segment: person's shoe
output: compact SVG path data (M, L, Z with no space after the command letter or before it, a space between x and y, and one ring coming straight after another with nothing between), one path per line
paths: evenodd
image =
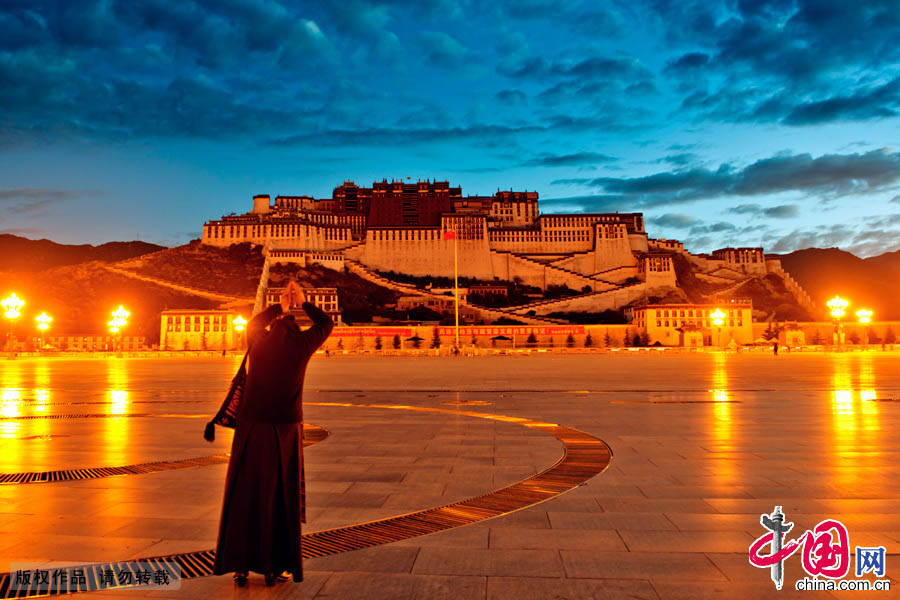
M240 587L244 587L248 580L248 573L244 572L234 572L234 580L236 584Z
M276 582L286 582L290 580L292 576L291 573L287 572L288 571L283 571L283 572L275 577Z

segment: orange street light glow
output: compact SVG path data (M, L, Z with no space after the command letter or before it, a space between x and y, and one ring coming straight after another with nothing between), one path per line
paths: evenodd
M112 312L113 319L107 323L112 333L118 333L121 329L127 325L127 319L130 315L130 312L120 305L116 310Z
M873 312L867 309L861 309L856 312L856 315L860 323L870 323Z
M242 316L237 316L233 321L235 331L243 331L247 322Z
M845 310L849 303L848 301L837 296L834 297L825 304L831 309L831 316L838 320L845 315Z
M16 293L13 293L1 302L0 303L3 307L5 312L5 316L10 319L19 318L21 309L24 305L25 301L17 297Z
M726 316L724 312L717 308L717 309L710 314L710 316L713 320L714 325L718 326L722 326L724 322L724 317Z
M54 319L45 313L47 312L42 312L42 314L34 318L37 322L37 328L44 331L48 329L51 321Z

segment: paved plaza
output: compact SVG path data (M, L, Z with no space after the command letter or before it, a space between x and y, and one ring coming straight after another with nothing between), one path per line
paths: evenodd
M785 562L784 590L776 591L767 570L749 565L748 546L763 533L759 517L779 504L795 526L790 539L830 517L842 521L849 529L851 546L887 547L886 577L900 590L900 354L882 352L763 354L621 352L604 354L497 356L462 358L352 356L313 358L308 369L305 421L326 430L329 436L305 449L308 513L304 534L429 509L498 490L548 469L562 457L565 445L540 424L560 424L603 440L614 454L605 471L572 490L513 512L431 534L305 560L305 582L265 588L261 576L252 574L247 588L235 588L230 576L186 578L178 592L130 589L80 593L75 597L130 598L505 599L694 598L889 597L883 592L797 592L793 583L804 576L799 553ZM202 440L203 425L219 404L241 357L180 359L0 359L0 474L122 466L224 455L230 448L231 432L220 428L212 445ZM214 461L194 467L43 483L0 484L0 572L24 561L105 562L214 549L227 464ZM501 415L539 424L530 427Z

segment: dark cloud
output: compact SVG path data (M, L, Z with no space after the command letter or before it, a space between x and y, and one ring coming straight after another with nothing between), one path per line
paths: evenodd
M772 218L793 218L799 215L799 207L794 204L788 204L784 205L779 205L767 208L763 210L763 215Z
M696 225L690 229L689 234L692 235L699 235L713 233L728 233L735 232L739 229L733 223L722 221L710 224Z
M587 184L593 180L590 178L564 178L560 179L551 180L550 185L580 185Z
M443 32L427 31L419 34L419 38L425 52L426 59L433 64L446 67L452 67L459 66L463 61L467 53L466 47L453 37Z
M762 216L770 218L795 218L799 213L799 207L795 204L786 204L769 207L763 207L758 204L741 204L730 208L727 212L734 214L755 216L756 217Z
M86 195L89 192L49 188L9 188L0 190L0 209L9 216L36 216L45 214L51 208L61 203Z
M696 154L687 152L683 152L666 156L656 161L657 163L666 162L676 166L685 166L692 163L696 163L700 157Z
M900 54L896 33L900 24L900 14L895 0L873 0L857 3L834 0L801 0L738 2L736 6L699 0L685 0L679 3L659 2L651 3L675 41L692 44L697 49L671 58L663 71L676 82L676 89L684 92L682 108L697 113L701 118L731 122L740 121L783 122L790 125L805 125L836 121L861 121L897 115L897 87L894 82L884 83L884 73L894 73Z
M0 202L13 201L60 201L76 197L85 193L71 190L65 190L50 188L9 188L7 189L0 189Z
M541 57L532 56L509 66L503 65L498 69L504 75L515 78L545 80L555 78L578 78L582 80L613 80L631 82L638 80L649 80L653 78L653 73L637 59L622 57L592 57L576 61L551 61Z
M632 96L637 95L646 95L657 94L658 90L652 82L648 81L640 81L626 87L624 91L626 95Z
M592 185L608 193L628 196L633 204L640 206L655 206L673 202L686 202L701 199L732 196L752 196L794 191L835 196L854 192L865 193L885 188L900 181L900 153L878 150L863 154L825 155L814 159L810 154L780 155L758 161L740 170L724 163L715 171L704 168L667 172L636 178L619 178L601 177L590 181ZM791 210L782 208L768 216L778 217Z
M900 228L886 224L879 228L872 228L871 223L863 223L860 225L838 224L816 228L798 229L780 237L772 247L772 252L788 252L808 248L820 248L839 247L862 257L873 256L900 249Z
M697 148L700 144L683 144L675 143L677 144L672 144L667 147L667 150L674 151L682 151L691 150Z
M772 252L791 252L808 248L833 248L839 246L846 246L846 242L851 241L856 233L854 229L844 224L839 224L813 229L797 229L778 239L772 247Z
M551 134L581 132L597 129L608 129L617 127L616 123L606 118L598 117L576 117L568 115L553 115L547 117L540 123L518 125L484 124L479 123L461 126L439 127L377 127L373 128L312 130L304 133L269 139L263 143L268 146L282 147L311 145L316 146L377 146L391 144L408 144L412 141L418 144L432 144L453 141L473 141L489 147L500 144L502 140L525 134Z
M687 229L695 226L700 222L699 219L689 215L678 213L666 213L660 216L647 219L654 225L660 227L668 227L680 229Z
M506 89L496 93L495 96L497 100L503 103L512 105L527 102L527 95L518 90Z
M692 52L681 56L677 59L669 62L666 67L666 70L672 72L680 72L705 67L709 64L710 59L708 54L700 52Z
M850 95L836 96L823 100L804 103L794 106L782 121L789 125L810 125L843 120L865 120L897 116L897 108L900 104L900 76L887 83L873 89L858 90Z
M542 210L549 212L557 211L570 212L599 213L619 211L625 211L629 209L628 199L622 195L583 195L557 198L541 199Z
M35 217L48 214L48 210L59 204L80 196L84 195L84 192L49 188L16 188L14 189L0 189L0 214L4 214L8 217Z
M619 160L618 158L594 152L579 152L566 155L555 155L546 153L524 162L522 166L545 166L549 167L568 166L588 165L613 162Z

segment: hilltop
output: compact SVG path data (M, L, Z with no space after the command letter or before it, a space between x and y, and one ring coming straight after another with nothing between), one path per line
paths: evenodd
M26 272L94 261L113 262L124 260L164 249L166 247L141 241L119 242L110 242L95 246L87 244L79 245L71 245L59 244L46 239L34 240L8 234L0 234L0 272Z

